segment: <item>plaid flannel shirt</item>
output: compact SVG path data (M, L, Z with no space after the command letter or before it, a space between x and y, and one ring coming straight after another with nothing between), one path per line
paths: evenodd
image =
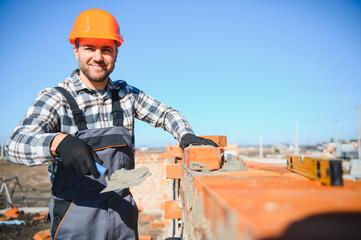
M119 89L120 105L124 112L124 119L123 126L129 130L130 137L134 137L134 117L138 119L146 122L155 127L160 127L169 132L179 141L184 135L189 133L194 134L191 127L179 112L161 103L145 93L121 80L113 82L109 79L107 86L107 92L103 95L97 91L89 88L79 79L78 74L79 70L77 68L69 78L57 85L63 87L71 93L84 113L87 123L87 129L104 128L113 126L111 90L115 88ZM38 96L28 110L25 117L15 129L7 142L5 149L9 160L15 163L31 166L38 165L54 160L49 147L52 140L57 134L64 133L74 135L78 130L74 122L71 110L65 98L57 91L53 88L46 88L41 91Z

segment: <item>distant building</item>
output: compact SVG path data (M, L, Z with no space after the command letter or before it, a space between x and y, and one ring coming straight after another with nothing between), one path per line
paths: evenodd
M141 146L140 149L140 151L147 151L149 148L146 146Z
M325 144L324 148L326 152L327 153L333 155L335 155L336 149L336 143L330 142L332 143L329 143Z
M335 156L345 159L357 159L359 158L358 153L358 145L357 141L348 141L350 142L341 143L340 146L339 156Z

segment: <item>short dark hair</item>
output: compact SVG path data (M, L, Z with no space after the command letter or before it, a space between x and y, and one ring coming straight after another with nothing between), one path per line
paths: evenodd
M78 50L79 46L79 42L76 38L75 42L75 46ZM117 43L116 39L115 41L114 39L115 43L116 49L118 48Z
M77 50L79 47L79 42L76 38L75 42L75 46Z

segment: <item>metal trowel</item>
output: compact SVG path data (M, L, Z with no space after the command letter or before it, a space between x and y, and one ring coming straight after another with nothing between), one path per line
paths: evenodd
M106 188L99 193L103 193L112 191L119 190L119 191L129 187L138 185L151 175L149 171L148 167L143 167L135 169L129 170L122 169L116 170L110 177L108 173L109 173L108 169L95 162L96 167L99 172L105 179L107 184Z

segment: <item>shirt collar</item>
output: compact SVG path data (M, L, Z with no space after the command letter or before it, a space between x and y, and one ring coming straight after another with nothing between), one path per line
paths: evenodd
M72 73L70 79L71 77L72 83L73 81L74 87L76 92L79 92L83 90L91 92L96 92L96 90L88 88L84 82L79 78L79 69L75 69ZM119 89L112 81L110 77L109 77L107 85L108 90L111 91L114 89Z

